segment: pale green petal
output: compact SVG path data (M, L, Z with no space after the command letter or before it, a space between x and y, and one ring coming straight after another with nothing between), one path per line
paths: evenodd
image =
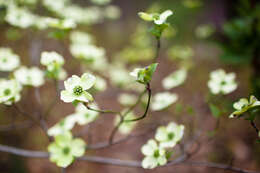
M148 156L149 157L145 157L142 161L142 167L145 169L152 169L158 166L158 162L157 162L156 158Z
M80 86L82 86L84 90L88 90L89 89L94 85L96 81L96 77L88 73L84 73L81 77L81 81Z
M74 158L72 155L64 155L64 156L59 158L56 162L57 166L65 168L71 164L73 162Z
M70 103L68 102L73 102L75 100L75 96L73 94L66 90L62 90L64 91L61 91L61 97L60 95L61 100L63 100L65 102Z
M79 96L74 97L76 98L76 100L84 102L88 102L93 101L93 99L92 95L85 91Z
M165 165L167 162L167 160L165 156L159 156L161 157L157 158L157 161L159 165Z
M73 91L73 90L76 86L80 86L81 80L78 76L74 75L68 79L64 82L65 88L65 89L69 91Z
M156 140L160 141L164 141L168 139L168 136L166 128L162 126L163 127L159 127L156 132L155 137Z
M160 13L159 19L154 21L155 24L160 25L166 22L167 18L173 14L174 13L170 10L166 10L166 11L161 14Z
M80 157L84 155L85 151L85 149L86 145L84 141L80 139L74 139L71 143L71 154L76 157Z

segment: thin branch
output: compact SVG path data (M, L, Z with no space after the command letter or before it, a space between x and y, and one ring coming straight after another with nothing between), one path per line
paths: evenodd
M165 165L159 167L162 167L176 165L181 164L185 165L198 166L214 168L228 170L233 172L244 173L258 173L260 172L256 172L247 170L240 169L242 168L233 167L229 165L214 163L209 162L205 162L187 161L188 157L186 154L184 154L171 161L170 161ZM105 164L124 167L130 167L141 168L141 161L134 161L124 160L94 156L84 156L79 158L76 160L86 161L96 163ZM0 151L9 153L21 156L33 158L49 158L49 153L40 151L32 151L28 150L20 149L13 147L5 146L0 144Z
M250 123L251 125L255 130L258 136L259 133L259 130L253 120L251 120Z
M159 57L159 56L161 45L160 37L156 37L156 42L157 40L156 47L156 56L155 54L154 62L157 62L157 60Z
M142 116L135 119L129 120L124 120L124 122L131 122L140 120L146 117L147 114L149 109L151 100L151 96L152 92L151 91L150 84L148 83L147 82L146 89L148 92L148 98L146 108L144 114Z

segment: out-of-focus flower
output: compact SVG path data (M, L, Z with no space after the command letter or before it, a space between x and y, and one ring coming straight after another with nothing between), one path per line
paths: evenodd
M71 0L54 0L56 1L50 0L43 0L43 5L50 10L55 12L56 11L58 12L63 10L70 1Z
M0 103L6 104L7 105L11 105L13 103L18 102L21 98L20 91L21 93L22 88L21 84L16 80L12 79L12 80L1 79L0 82Z
M201 25L196 28L195 33L195 34L198 38L203 39L210 37L215 31L215 29L213 25L209 24L203 24L205 25Z
M70 19L60 19L48 17L46 17L45 19L44 17L44 22L46 23L48 27L60 29L64 29L64 30L68 29L72 29L76 27L76 22L75 24L74 20Z
M151 107L151 108L153 111L157 111L162 110L168 107L177 101L178 97L178 95L173 93L165 92L161 92L163 93L158 93L155 95L154 96L152 100Z
M48 150L50 154L50 161L56 163L56 165L60 167L64 167L64 168L70 165L75 159L75 158L80 157L84 155L86 146L85 142L81 139L79 138L75 138L73 139L71 132L67 132L61 135L55 136L55 141L51 143L48 147Z
M158 128L155 135L155 139L159 141L160 143L160 145L159 146L163 148L170 148L175 146L182 138L184 134L184 126L182 125L177 125L176 123L172 122L167 125L169 126L162 126Z
M62 120L50 128L49 128L47 133L48 133L49 136L54 136L61 135L71 130L74 126L77 120L76 121L76 117L72 116L68 116Z
M176 46L171 47L168 52L168 56L172 58L173 59L179 59L183 60L190 59L194 54L193 49L191 47L187 46L176 45Z
M135 104L137 100L137 97L136 96L131 94L123 93L124 94L120 94L118 98L119 103L122 105L126 106L130 106Z
M81 77L74 75L68 79L64 82L65 88L65 90L61 91L61 100L63 100L65 102L71 102L76 101L85 102L89 102L93 100L93 98L86 90L90 89L94 84L96 80L95 76L92 75L88 73L84 73Z
M208 82L208 86L211 92L211 93L216 94L228 94L232 92L237 88L237 84L235 80L236 75L234 74L236 73L227 73L222 69L217 69L219 70L212 71L210 74L210 79Z
M166 89L170 89L178 86L182 84L183 84L187 77L187 69L183 68L181 69L180 69L172 73L165 78L163 79L162 83L164 88Z
M167 163L166 152L164 149L159 147L155 140L151 139L146 143L146 144L142 146L141 151L145 156L143 160L142 161L142 167L145 169L152 169L158 166L165 165Z
M120 133L124 134L128 134L132 131L135 126L137 122L123 122L119 127L119 129L118 129ZM124 118L126 120L131 119L135 119L136 117L133 112L129 112ZM116 124L117 126L120 121L120 117L118 115L115 119L115 126ZM125 110L124 109L123 114L127 111Z
M85 32L77 31L73 31L73 33L72 31L70 35L70 39L72 43L73 44L91 44L93 41L93 37L89 34Z
M105 57L105 50L102 48L94 46L96 45L84 44L72 44L70 47L70 51L73 56L80 59L87 61L85 62L91 62L89 63L96 61L97 59Z
M130 83L135 81L133 80L132 79L130 75L129 77L129 72L127 71L123 65L116 64L111 66L110 65L109 72L109 76L112 83L113 84L120 87L124 87L128 85Z
M235 110L229 117L230 118L234 118L240 115L241 115L249 110L249 109L260 106L260 101L258 101L258 100L255 96L251 95L249 100L246 98L242 98L238 101L233 104L233 106Z
M76 123L80 124L78 125L83 125L93 122L98 117L99 113L95 111L87 109L86 106L85 106L82 103L78 104L76 108L76 112L68 116L70 117L74 117ZM90 107L94 109L98 109L98 106L94 103L92 103L88 105L90 106Z
M18 67L20 64L20 60L18 55L14 54L12 50L9 48L0 48L0 71L11 71Z
M40 68L34 67L29 68L22 66L14 72L14 76L18 82L19 81L22 85L35 86L33 87L38 87L44 84L44 72L39 69Z
M98 91L104 91L107 87L107 85L106 80L101 77L97 76L96 77L96 82L94 86L94 88Z
M5 16L5 20L10 24L14 26L16 26L22 28L27 28L33 26L36 19L36 16L29 11L23 8L16 7L15 5L9 5L9 7L7 11L7 15Z
M111 0L91 0L91 2L97 5L105 5L111 2Z
M104 16L109 19L118 19L120 17L121 13L121 11L119 7L112 5L108 5L110 6L105 7L104 12Z

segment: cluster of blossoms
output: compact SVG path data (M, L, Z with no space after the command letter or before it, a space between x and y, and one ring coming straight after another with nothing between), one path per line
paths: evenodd
M75 31L71 33L70 37L71 41L70 50L71 54L76 58L81 60L90 65L89 67L94 70L103 70L106 68L107 64L106 57L106 53L104 48L98 47L94 45L94 41L91 35L87 33L78 31Z
M236 73L227 73L222 69L217 69L219 70L212 71L210 74L210 79L208 83L208 86L212 94L228 94L232 92L237 89L237 84L235 80L236 75L234 74Z
M102 5L102 7L94 6L84 7L74 4L72 4L70 0L57 0L54 2L51 0L43 0L43 4L46 8L54 13L60 17L72 20L79 24L85 24L87 25L94 24L102 22L105 18L111 19L115 19L119 18L121 14L120 10L117 6L111 5L107 5L111 1L109 0L92 0L91 2L97 5Z
M88 73L84 73L81 77L74 75L66 80L64 83L65 87L65 90L61 91L61 99L65 102L72 102L77 104L76 111L72 114L68 116L52 127L48 131L48 135L55 137L55 141L49 145L48 150L50 153L50 160L56 164L61 167L66 167L72 163L76 157L82 156L85 152L86 145L84 141L78 138L73 139L72 135L70 131L75 125L76 123L80 125L84 125L94 121L97 118L98 114L97 112L87 109L83 103L88 103L94 100L91 94L86 91L94 86L96 79L94 76ZM48 66L48 61L44 61L48 68L53 69L53 65L56 67L62 64L61 57L56 55L56 59L56 63L60 62L60 64L52 64ZM90 105L94 108L98 108L96 104L92 103Z
M64 80L67 76L67 74L65 70L61 67L64 65L64 58L62 56L55 52L42 52L41 57L41 61L40 61L42 65L46 67L46 74L48 77L60 80Z
M18 102L21 98L20 91L21 93L22 88L21 84L16 80L13 79L9 80L4 79L0 79L0 103L7 104L5 105L10 105L15 102Z
M161 166L166 164L168 159L170 158L169 153L170 155L169 149L173 148L182 138L184 134L184 126L182 125L177 125L176 123L172 122L166 126L162 126L158 128L155 135L155 139L150 139L146 144L142 146L141 151L145 156L142 162L142 167L146 169L152 169L158 166Z
M45 29L49 27L52 28L64 29L68 29L75 28L77 24L73 21L69 19L60 19L48 17L45 17L34 14L29 10L27 8L18 6L14 1L6 1L9 2L4 4L7 8L7 13L5 17L5 21L14 26L19 27L24 29L25 28L34 27L38 29Z

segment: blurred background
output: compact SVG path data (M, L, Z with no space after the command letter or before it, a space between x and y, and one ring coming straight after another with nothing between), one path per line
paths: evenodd
M255 132L248 122L242 119L235 120L227 118L232 111L232 103L242 97L247 97L252 93L260 97L260 61L259 57L260 43L259 2L252 0L157 0L112 0L107 2L100 0L52 0L16 0L17 7L26 9L35 15L74 19L78 28L71 30L62 30L58 28L51 28L43 29L34 24L29 26L17 25L6 17L12 9L6 4L6 0L0 1L0 47L10 47L20 58L23 65L28 66L40 66L40 57L42 51L56 51L66 59L65 68L69 77L73 74L80 75L84 72L91 71L104 79L107 87L101 91L92 91L96 102L101 109L123 110L123 105L118 102L119 94L128 93L135 95L140 92L140 86L129 85L128 80L124 75L134 68L150 64L155 54L156 41L148 31L150 24L143 21L136 14L141 11L150 12L161 12L168 9L172 10L174 14L167 20L171 25L164 33L162 37L162 46L158 60L159 66L152 81L151 86L154 93L165 91L160 81L174 71L183 67L189 70L186 81L181 86L168 90L178 94L179 98L177 102L164 111L154 112L150 111L147 117L138 123L132 133L137 135L147 131L146 136L132 138L120 144L98 150L87 150L85 154L130 160L142 160L143 156L140 151L141 146L154 136L154 127L165 125L171 120L185 125L185 136L182 143L188 142L192 136L200 134L201 148L190 160L214 162L228 164L247 169L260 171L260 149ZM13 107L0 105L0 144L31 150L47 150L48 140L40 128L17 113ZM18 104L29 114L35 114L39 111L48 109L53 99L57 101L52 108L49 115L45 118L49 127L54 125L67 115L74 112L73 105L62 102L56 92L54 82L47 79L45 85L39 88L27 88L23 90L22 99ZM214 116L209 108L207 101L211 98L207 85L210 71L222 68L229 72L236 72L239 89L228 95L212 100L217 103L222 102L225 108L219 116ZM226 172L218 169L180 165L150 170L103 165L80 161L72 164L66 171L70 173L137 172ZM0 173L41 173L46 172L55 173L61 170L46 159L25 158L0 152ZM95 45L106 52L100 61L88 62L76 59L71 47L72 43L71 34L75 29L89 34ZM100 115L98 120L85 127L76 127L73 132L85 139L86 143L93 144L106 141L114 126L114 115ZM138 116L144 111L141 105L135 112ZM7 77L11 74L0 72L1 79ZM59 81L58 90L63 89L63 81ZM116 139L125 136L118 133ZM260 126L259 117L255 122Z

